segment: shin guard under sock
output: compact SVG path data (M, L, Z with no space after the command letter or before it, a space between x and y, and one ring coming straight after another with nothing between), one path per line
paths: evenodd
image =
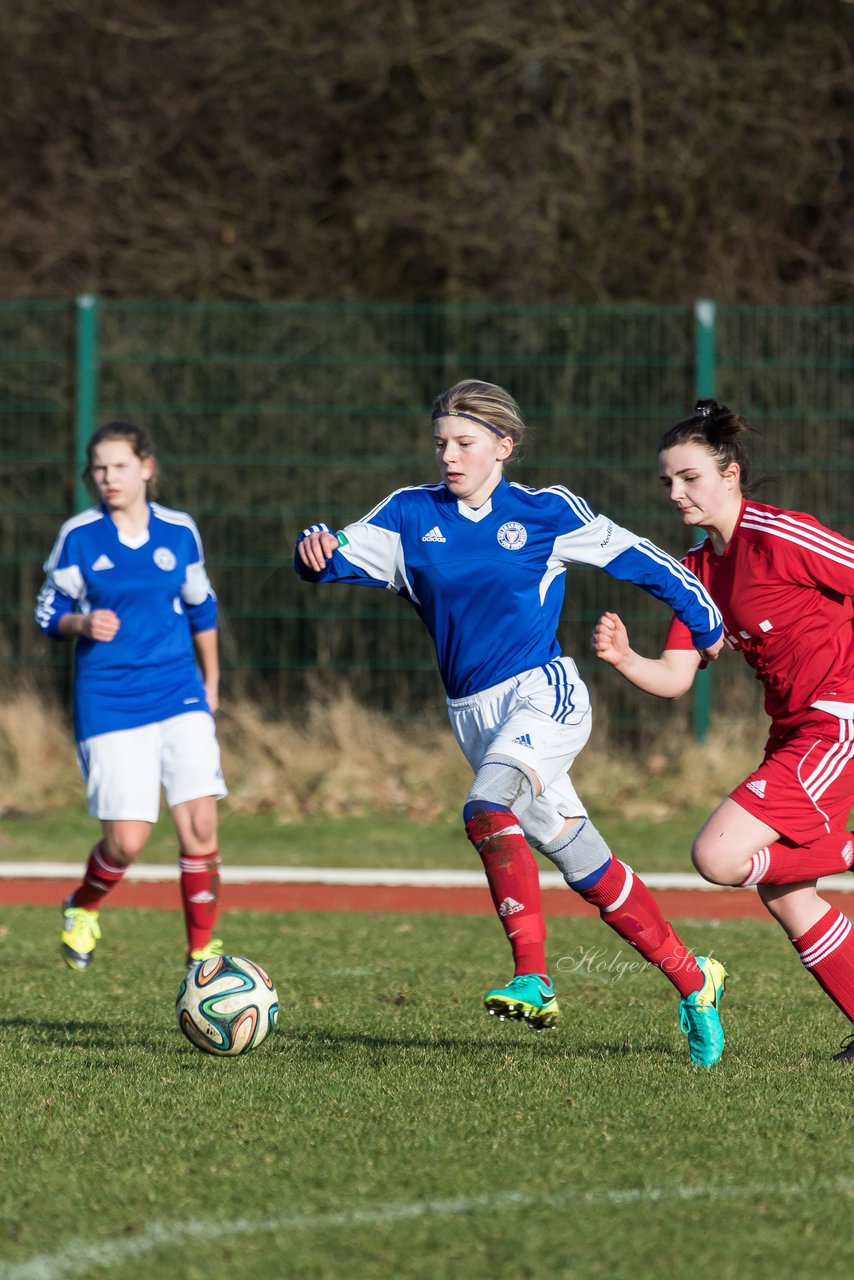
M591 884L592 876L572 886L582 897L600 910L602 920L652 964L659 968L683 997L701 988L705 980L695 958L662 915L657 903L647 887L632 870L612 855L611 861L596 873L597 879Z
M854 1021L854 929L850 920L835 908L829 908L825 915L802 936L791 940L803 964L833 1001L850 1020Z
M546 974L545 942L546 930L542 913L539 871L535 858L512 811L503 806L492 806L469 813L465 825L466 833L482 859L493 903L512 948L516 974Z
M84 880L71 896L71 905L89 910L99 910L104 898L124 876L128 866L116 866L109 861L106 855L105 843L102 839L91 850L84 873Z
M204 948L210 942L218 914L219 886L219 861L218 850L201 854L180 853L180 885L189 951Z

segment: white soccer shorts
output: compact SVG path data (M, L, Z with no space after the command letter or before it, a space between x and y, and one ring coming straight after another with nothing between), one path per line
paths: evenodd
M566 818L587 816L587 812L570 781L568 771L590 737L592 721L589 693L572 659L563 656L464 699L448 699L449 718L458 743L475 774L488 754L498 754L519 762L537 774L545 790L519 818L526 837L537 846L551 842L561 830Z
M155 823L159 818L161 784L165 789L169 807L205 796L224 797L227 793L221 769L220 754L213 717L208 712L193 711L143 726L97 735L78 743L78 757L87 792L89 814L103 821L136 820Z

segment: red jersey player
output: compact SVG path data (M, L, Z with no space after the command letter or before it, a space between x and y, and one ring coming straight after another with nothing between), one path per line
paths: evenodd
M762 902L787 933L806 968L847 1017L854 1022L854 931L850 920L821 897L816 886L817 877L850 870L854 856L854 842L845 827L854 796L854 543L822 526L813 516L757 503L750 498L750 461L744 438L750 427L740 416L710 400L699 401L694 414L667 431L660 442L660 479L685 524L705 531L706 537L683 560L705 586L723 614L727 644L742 653L762 684L771 727L763 762L721 802L695 839L691 857L703 878L720 885L756 885ZM631 649L626 629L616 614L606 612L593 631L594 652L636 686L658 696L677 697L689 688L702 661L680 621L673 619L659 659L644 658ZM854 1036L850 1036L835 1060L854 1066Z

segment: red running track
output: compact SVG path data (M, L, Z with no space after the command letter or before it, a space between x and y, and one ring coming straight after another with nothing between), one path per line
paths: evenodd
M253 884L226 884L221 887L221 906L223 910L338 912L440 913L456 915L492 915L494 910L486 888L393 887L389 886L257 883ZM768 919L755 892L747 890L665 890L654 891L665 918L726 919ZM57 907L78 882L78 877L53 880L0 880L0 903ZM178 885L173 882L123 882L110 894L110 906L168 910L180 909ZM571 891L560 889L545 889L542 894L544 915L551 917L566 915L595 917L599 913ZM826 894L827 901L846 914L852 910L851 894Z

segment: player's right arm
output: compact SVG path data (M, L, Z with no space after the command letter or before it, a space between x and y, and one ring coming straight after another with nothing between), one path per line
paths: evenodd
M100 609L85 613L66 612L62 614L57 623L57 634L64 639L85 638L105 642L111 641L119 630L120 618L111 610Z
M297 555L302 564L308 569L316 573L322 573L327 563L339 547L339 538L325 527L325 525L314 529L304 531L297 544Z
M391 590L411 598L412 594L408 581L401 533L402 517L402 491L397 491L386 498L365 516L336 533L320 522L303 530L297 542L294 561L296 573L303 579L312 582L360 585Z
M606 612L599 620L594 628L591 639L593 650L600 659L611 665L629 682L646 692L660 697L675 699L690 689L702 660L701 654L694 648L683 649L665 648L658 659L645 658L631 648L627 631L621 619L616 613Z
M44 567L46 576L38 597L34 617L41 630L54 639L67 640L82 638L105 642L113 639L120 627L120 618L110 609L91 609L87 597L86 584L80 566L80 555L75 543L75 528L82 522L97 518L97 512L83 514L64 523Z

